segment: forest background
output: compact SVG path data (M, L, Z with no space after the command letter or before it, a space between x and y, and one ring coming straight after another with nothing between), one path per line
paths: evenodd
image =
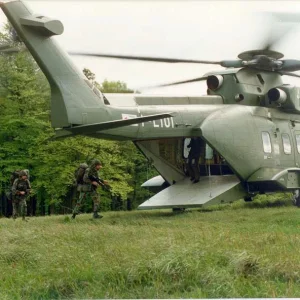
M89 163L97 157L102 163L101 177L109 181L111 188L110 192L101 189L101 210L114 210L133 209L148 198L150 192L140 187L143 182L157 174L155 170L149 165L145 157L140 153L132 142L118 142L79 136L57 140L53 138L55 134L50 122L50 88L48 82L28 51L23 50L15 53L0 53L0 197L0 215L10 215L11 206L5 196L10 187L10 178L13 171L19 169L28 169L33 190L28 209L29 214L40 215L52 213L65 213L69 212L76 198L76 190L74 186L74 173L79 164L85 162ZM83 73L104 93L133 93L124 82L106 80L101 84L97 83L91 70L84 69ZM9 24L0 35L0 44L7 44L22 49L22 43L16 39ZM88 203L84 210L89 212L92 203Z

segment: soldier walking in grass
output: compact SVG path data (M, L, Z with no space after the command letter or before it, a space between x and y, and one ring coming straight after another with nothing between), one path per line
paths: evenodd
M101 186L108 185L107 181L103 180L99 177L98 171L103 167L99 160L95 160L91 163L90 167L85 170L82 181L82 184L80 184L79 191L80 192L78 200L74 208L72 218L74 219L79 212L81 204L88 198L91 198L93 202L93 218L96 219L102 218L103 216L98 214L100 202L100 195L97 190L98 186L101 185Z
M24 170L19 172L19 178L15 179L12 188L12 195L13 215L13 219L17 219L19 208L21 211L22 220L25 220L25 218L27 211L26 197L30 194L31 188L30 181L29 183L27 172Z

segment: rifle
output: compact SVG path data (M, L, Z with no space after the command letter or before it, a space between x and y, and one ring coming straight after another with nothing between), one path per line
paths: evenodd
M98 183L98 184L102 186L102 188L108 191L110 191L111 187L105 184L104 184L103 180L99 178L92 175L90 175L89 178L92 181L94 181ZM98 188L92 185L94 189L95 187L95 189Z
M32 189L20 189L22 190L18 190L16 193L16 195L21 195L20 192L24 191L25 192L25 196L26 195L30 194L31 190Z

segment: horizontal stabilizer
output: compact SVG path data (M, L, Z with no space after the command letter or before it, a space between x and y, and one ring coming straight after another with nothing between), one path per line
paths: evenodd
M68 128L64 128L64 130L70 131L74 134L90 134L98 131L111 129L142 123L155 120L173 117L175 113L165 113L161 114L157 114L140 117L135 118L131 119L127 119L117 120L106 122L92 124L76 126Z
M201 177L199 183L192 183L189 178L187 178L165 189L142 204L137 208L141 209L149 209L172 208L186 208L197 207L236 201L234 200L242 199L246 194L244 189L238 178L234 175L226 175L222 176L211 176Z

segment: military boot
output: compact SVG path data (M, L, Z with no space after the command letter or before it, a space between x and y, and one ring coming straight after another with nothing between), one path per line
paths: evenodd
M98 214L98 212L94 212L93 215L94 220L95 219L99 219L103 217L103 216Z

